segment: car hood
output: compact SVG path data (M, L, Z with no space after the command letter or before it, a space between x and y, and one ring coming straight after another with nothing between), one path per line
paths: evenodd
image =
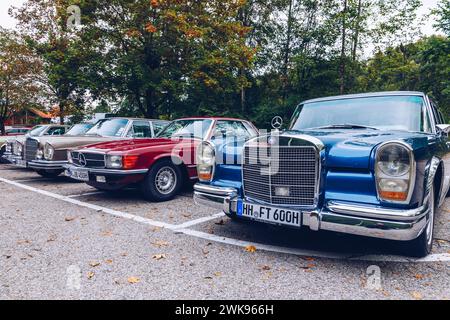
M125 138L117 137L88 136L84 135L78 136L61 136L49 136L36 138L39 142L42 147L47 143L51 145L57 150L64 150L71 149L77 147L95 144L105 142L112 141L116 141Z
M109 142L90 145L82 149L84 151L92 150L99 151L107 153L111 152L118 153L125 153L155 147L162 148L166 147L170 149L174 146L180 144L180 142L185 143L192 143L192 139L183 139L155 138L151 138L147 139L131 139L120 141L113 141Z
M375 147L384 142L395 140L400 140L410 145L415 151L428 146L429 140L432 139L432 135L424 133L418 133L402 131L385 131L363 130L330 130L314 130L292 131L286 131L280 134L280 137L286 137L293 138L297 137L301 139L303 134L314 137L320 140L324 146L324 166L330 168L339 168L370 169L370 158ZM217 147L231 159L232 153L239 162L242 151L243 143L237 144L229 144Z

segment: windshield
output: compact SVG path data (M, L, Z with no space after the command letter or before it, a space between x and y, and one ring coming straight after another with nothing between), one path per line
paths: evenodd
M38 136L43 132L45 131L46 127L47 126L35 126L29 133L30 136Z
M76 124L65 134L69 136L74 136L83 135L90 129L93 127L93 124Z
M206 135L212 123L212 120L206 119L199 119L195 120L178 120L173 122L164 129L158 136L159 137L167 138L178 137L183 137L203 139Z
M86 135L94 135L112 137L118 137L123 136L126 129L128 123L128 119L103 119L96 123L90 130L86 132Z
M368 127L385 130L428 131L430 127L429 119L424 119L424 111L425 105L422 97L418 96L385 96L377 97L353 98L309 103L299 106L295 113L290 126L291 130L298 130L316 128L324 128L332 126L346 125L350 125L356 128L359 126L364 127Z

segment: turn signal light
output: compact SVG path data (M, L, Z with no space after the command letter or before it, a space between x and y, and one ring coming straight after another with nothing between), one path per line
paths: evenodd
M134 155L135 156L124 156L122 162L123 160L123 169L131 169L135 168L139 157Z
M386 200L401 201L406 201L408 196L409 195L405 192L394 192L384 191L380 191L380 197Z

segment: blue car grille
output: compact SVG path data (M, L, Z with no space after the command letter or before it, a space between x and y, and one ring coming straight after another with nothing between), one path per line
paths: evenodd
M319 156L316 148L309 146L302 146L288 147L282 146L274 148L251 146L246 146L244 150L243 172L243 183L244 193L247 198L275 205L287 205L307 207L312 207L317 205L317 192L319 172Z

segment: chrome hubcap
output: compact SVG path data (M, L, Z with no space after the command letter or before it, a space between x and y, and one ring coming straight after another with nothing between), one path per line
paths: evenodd
M155 185L158 191L162 194L170 194L175 189L177 181L177 177L175 171L170 167L164 167L159 170L157 174L156 173Z

